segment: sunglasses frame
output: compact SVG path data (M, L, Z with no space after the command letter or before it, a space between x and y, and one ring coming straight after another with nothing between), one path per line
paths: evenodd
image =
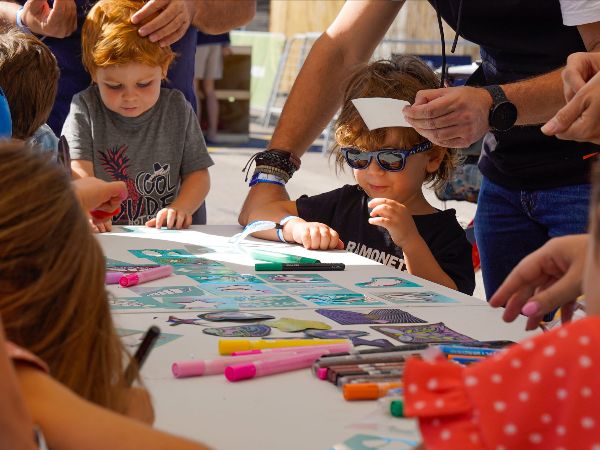
M375 151L363 151L354 147L342 147L340 150L343 155L346 162L352 169L363 170L368 168L374 157L378 164L384 171L397 172L404 170L406 164L406 160L409 156L427 151L431 149L434 145L428 140L427 140L409 149L395 148L385 148ZM388 168L383 165L380 159L380 154L389 154L389 153L402 155L402 167L397 169ZM351 162L348 154L367 154L369 157L366 166L362 167L354 167Z

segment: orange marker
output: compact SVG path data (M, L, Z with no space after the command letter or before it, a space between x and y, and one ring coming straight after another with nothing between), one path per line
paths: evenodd
M389 382L387 383L369 383L345 384L343 387L343 393L345 400L349 401L360 400L375 400L386 395L389 390L403 387L401 382Z

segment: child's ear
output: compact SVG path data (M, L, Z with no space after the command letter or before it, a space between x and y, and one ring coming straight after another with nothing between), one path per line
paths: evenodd
M426 168L427 173L432 173L436 172L439 168L447 152L447 149L439 146L435 146L430 150L426 154L429 158Z

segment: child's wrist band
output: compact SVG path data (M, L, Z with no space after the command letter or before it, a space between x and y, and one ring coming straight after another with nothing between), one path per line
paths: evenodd
M296 216L290 215L291 216L287 216L280 220L281 221L277 224L276 231L277 236L281 242L285 243L289 243L290 242L286 241L283 235L283 228L286 223L293 219L296 219L300 217Z
M17 9L16 16L16 26L22 31L27 33L31 33L31 32L27 26L23 23L22 18L23 11L24 7L22 4L18 10Z
M279 176L275 174L259 172L255 172L250 181L249 186L251 187L259 183L268 183L277 184L283 186L285 186L286 181Z

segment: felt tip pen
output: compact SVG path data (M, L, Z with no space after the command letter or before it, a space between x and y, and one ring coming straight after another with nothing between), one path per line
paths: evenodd
M120 272L106 272L105 277L105 284L119 284L121 278L122 278L123 274Z
M394 417L404 417L404 400L402 396L389 397L389 398L385 397L379 400L380 403L384 411Z
M309 264L318 263L322 262L320 260L311 258L294 255L280 253L276 252L256 251L250 251L250 255L255 259L263 261L279 263L307 263Z
M462 346L452 345L440 345L438 347L440 351L447 355L451 354L454 355L479 356L486 356L494 354L500 351L500 349L487 348L475 347Z
M315 346L302 346L300 347L287 348L289 347L276 348L258 349L232 352L231 355L234 356L254 355L261 354L276 353L292 351L298 353L314 351ZM332 354L339 352L346 352L354 347L350 341L339 344L327 344L318 346L319 349L327 349Z
M393 382L389 383L375 383L345 384L343 387L343 393L344 399L348 401L363 400L375 400L388 394L389 390L400 388L403 386L402 382Z
M119 281L119 284L123 287L128 287L137 285L143 283L170 276L173 272L173 267L169 265L161 266L136 273L131 274L123 275Z
M133 357L133 361L128 365L124 376L127 386L130 386L134 381L136 372L140 372L141 368L161 333L159 327L152 325L147 331ZM135 370L137 365L137 371Z
M225 376L228 381L232 382L279 373L291 371L310 367L319 356L318 354L306 353L283 358L263 360L254 362L249 364L241 364L229 366L225 369Z
M278 263L274 262L272 263L263 263L255 264L255 270L258 271L341 271L345 270L345 264L341 263L314 263L310 264L306 263Z
M480 361L484 359L485 358L474 358L470 357L458 356L451 355L449 359L459 364L464 365L469 365Z
M348 339L284 339L262 340L225 339L220 339L218 346L220 355L229 355L234 352L252 350L258 349L258 350L275 348L290 347L315 346L319 346L331 344L349 343Z
M414 355L419 356L419 350L409 350L405 351L393 352L377 354L365 354L323 357L315 363L314 370L324 367L328 367L336 365L363 364L368 364L384 362L403 362L409 357Z

